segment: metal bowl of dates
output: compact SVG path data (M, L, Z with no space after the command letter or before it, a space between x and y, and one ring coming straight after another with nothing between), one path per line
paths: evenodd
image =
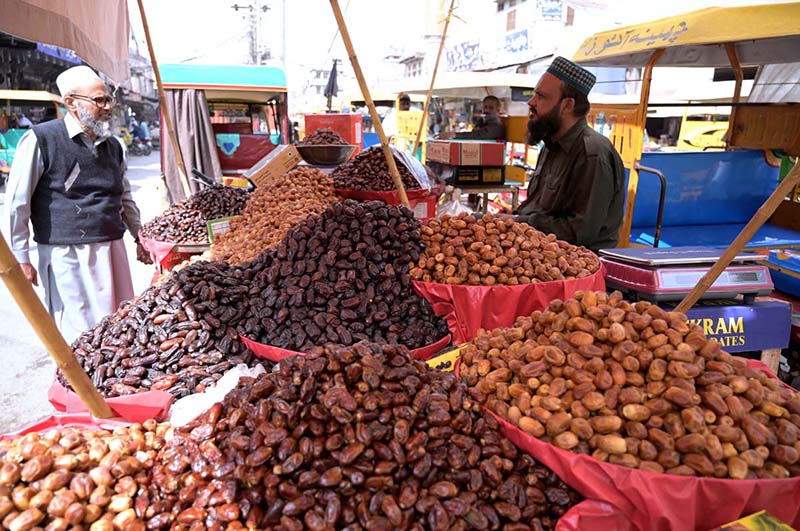
M312 145L305 145L297 144L295 146L302 157L307 163L314 165L337 165L346 162L352 154L356 147L355 145L324 144Z

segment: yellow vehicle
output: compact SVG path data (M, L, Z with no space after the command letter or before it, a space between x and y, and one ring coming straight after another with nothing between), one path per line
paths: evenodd
M26 120L35 125L42 122L60 118L66 113L59 96L45 91L19 90L13 90L1 89L0 94L0 159L6 164L0 164L0 175L5 174L13 161L17 144L28 126Z
M632 26L597 33L584 40L573 60L585 66L643 68L641 93L638 104L593 104L588 118L592 124L602 112L606 124L612 124L610 138L621 155L629 174L625 214L620 232L619 245L659 245L658 234L662 236L661 246L700 245L726 246L745 240L749 249L761 249L800 245L800 203L796 201L774 201L775 194L798 181L796 175L787 176L778 187L777 171L771 171L769 180L759 180L761 188L755 194L756 180L749 180L748 169L735 167L745 150L727 151L731 148L750 148L751 159L766 158L756 150L781 150L789 155L800 154L800 107L778 101L741 102L741 89L744 77L742 66L800 63L800 2L726 8L709 8ZM680 213L669 237L675 240L666 243L659 218L655 239L632 233L635 216L645 213L637 199L643 162L644 131L647 118L653 68L657 66L688 67L731 67L735 75L735 86L730 102L716 104L730 106L727 130L720 136L723 123L704 123L693 131L682 131L683 141L706 149L724 138L726 151L695 154L674 154L679 157L692 157L696 160L714 160L713 164L687 175L687 187L676 192L672 178L669 185L676 200L666 208ZM765 213L759 207L770 199L779 206L767 224L751 222ZM717 216L721 219L690 225L682 216L698 218ZM734 181L720 177L722 170L728 170ZM796 187L792 197L799 195ZM713 201L717 208L710 208Z

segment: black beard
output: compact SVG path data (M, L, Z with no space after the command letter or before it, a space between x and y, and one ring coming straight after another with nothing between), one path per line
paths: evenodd
M548 114L539 116L537 120L529 119L528 124L527 141L528 145L537 145L541 140L549 141L556 132L560 129L562 122L558 107L554 107Z

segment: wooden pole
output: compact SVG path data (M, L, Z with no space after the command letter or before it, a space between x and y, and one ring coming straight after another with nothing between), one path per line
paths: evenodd
M144 30L149 53L155 76L159 95L161 109L171 146L175 154L178 172L185 196L188 197L192 194L183 159L170 115L157 61L155 55L145 11L143 4L143 0L138 0L138 4Z
M638 179L639 175L634 163L629 169L629 174L626 201L626 205L624 217L620 228L618 240L618 247L628 247L630 244L630 237L632 225L634 206L638 188ZM655 64L665 52L665 49L661 48L654 51L651 55L644 70L643 75L639 106L637 110L637 121L636 125L644 132L647 115L647 109L652 79L652 71ZM636 160L641 159L642 147L641 143L634 148L637 152Z
M740 100L742 83L743 83L743 73L736 49L735 43L726 43L725 47L730 63L735 75L735 82L734 93L729 120L729 124L726 136L726 145L730 146L733 140L733 136L735 125L736 112L738 104Z
M76 393L87 406L92 415L99 418L110 418L114 416L112 411L75 358L74 353L64 339L52 318L48 313L10 250L4 237L0 236L0 275L18 305L60 370Z
M378 113L375 107L374 102L371 96L352 44L347 27L337 0L330 0L331 6L335 17L350 60L363 95L367 104L372 120L378 134L383 151L386 158L390 173L394 181L403 206L410 207L409 201L393 155L390 148Z
M440 45L438 51L435 63L429 88L427 93L421 121L412 150L412 156L415 156L420 143L423 130L427 124L428 110L432 96L441 56L442 54L449 25L455 5L455 0L451 0L450 6L446 17L441 37Z
M800 165L795 165L771 195L762 205L719 259L701 279L698 283L676 308L676 311L686 313L713 284L719 276L753 236L769 218L793 188L800 183Z

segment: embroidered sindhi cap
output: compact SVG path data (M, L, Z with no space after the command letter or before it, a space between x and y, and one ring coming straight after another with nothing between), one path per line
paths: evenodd
M555 58L550 66L548 67L547 72L562 80L566 84L574 88L583 94L588 96L596 81L596 76L584 68L569 60L559 56Z

